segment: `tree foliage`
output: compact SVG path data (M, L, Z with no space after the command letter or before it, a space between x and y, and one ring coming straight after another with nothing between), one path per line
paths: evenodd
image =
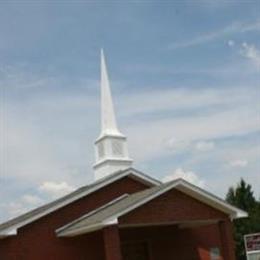
M234 235L236 246L236 255L238 260L245 260L246 256L244 246L244 235L252 233L260 232L260 201L256 200L253 193L251 185L247 184L242 178L236 188L230 187L226 196L226 201L235 206L248 212L249 216L248 218L245 218L234 220Z

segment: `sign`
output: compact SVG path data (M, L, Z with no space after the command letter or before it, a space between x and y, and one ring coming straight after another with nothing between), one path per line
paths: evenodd
M248 260L260 260L260 233L256 233L254 234L249 234L244 236L245 248Z
M245 235L245 240L246 252L255 251L260 251L260 233L256 234L253 234Z

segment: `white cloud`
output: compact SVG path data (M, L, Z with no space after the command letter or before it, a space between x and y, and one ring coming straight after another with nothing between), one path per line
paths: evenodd
M183 152L183 150L187 149L189 147L190 143L189 141L185 140L178 140L177 138L173 137L171 137L171 138L165 141L165 144L166 148L167 148L172 151L177 152Z
M201 89L195 88L178 88L173 85L171 88L165 89L155 88L155 90L149 91L140 91L137 93L128 94L117 98L120 102L119 105L122 116L127 117L133 116L138 117L138 115L146 113L155 113L169 111L180 111L180 110L193 112L195 109L208 108L211 106L217 106L221 107L229 105L232 106L243 103L248 101L247 97L251 95L251 88L248 86L243 86L239 87L235 86L226 86L222 88L214 88L206 87ZM136 103L143 105L132 106ZM206 113L209 110L205 110Z
M258 111L253 107L251 108L247 107L239 107L223 111L219 111L213 114L208 114L196 116L188 115L178 118L172 118L160 119L149 122L138 122L138 124L133 124L127 128L129 139L129 146L133 151L132 153L135 158L139 160L144 160L166 155L170 153L170 149L165 149L165 140L171 140L172 136L178 140L186 140L186 142L193 142L197 140L222 138L242 135L258 131L260 127L259 123L256 119L258 115ZM143 146L139 146L141 142Z
M248 161L243 159L237 159L239 160L234 160L229 162L229 165L233 167L246 167L248 165Z
M260 69L260 50L255 47L255 46L251 44L251 45L245 42L245 43L242 44L241 55L251 61L256 67L256 68Z
M22 203L20 202L11 202L6 205L5 205L4 209L7 211L9 217L15 217L26 212L28 208Z
M200 187L204 187L205 185L205 181L199 178L197 174L191 171L185 171L181 168L177 168L174 173L166 176L161 180L164 182L166 182L171 181L176 179L181 178L195 185Z
M74 189L74 187L70 186L68 183L64 182L55 182L47 181L43 183L42 183L39 188L39 191L43 192L49 196L53 198L59 197L67 194L73 191Z
M184 48L199 45L213 41L226 36L238 33L243 33L253 31L260 31L260 20L251 23L247 23L235 22L225 27L218 30L206 33L192 39L190 39L186 41L174 43L169 46L169 49L173 49Z
M250 138L250 140L247 135L245 136L238 136L231 139L227 138L219 140L214 150L209 153L203 153L193 152L191 156L184 162L182 162L183 167L190 169L194 169L204 175L207 183L207 187L214 193L224 197L229 187L234 185L238 182L240 178L244 178L247 182L251 184L255 193L256 198L260 196L259 190L260 182L259 173L260 163L259 158L260 150L260 146L256 144L254 138ZM230 166L231 161L234 164L239 166Z
M30 194L26 194L22 196L22 200L24 203L25 204L28 206L37 206L43 203L43 198L42 200L39 196Z
M200 141L195 144L195 148L199 151L209 151L213 149L214 149L215 145L215 143L211 141Z
M20 215L30 210L39 206L44 203L44 200L38 196L34 194L26 194L21 197L13 201L2 203L0 205L0 211L2 211L5 213L1 214L0 215L0 221L3 220L3 221Z
M177 139L176 137L173 137L165 141L165 146L172 152L180 153L181 152L187 151L187 149L191 150L193 147L198 151L203 151L201 152L213 150L215 147L215 143L212 141L208 141L202 140L191 142L192 141L188 139L186 140Z
M236 43L232 40L230 40L227 42L228 46L233 47L235 44Z

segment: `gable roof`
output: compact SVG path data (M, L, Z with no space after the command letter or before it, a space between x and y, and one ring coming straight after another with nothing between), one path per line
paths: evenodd
M122 178L127 176L131 178L147 185L151 187L162 184L161 182L133 168L129 168L129 169L118 171L105 177L100 179L89 185L84 186L67 195L56 200L50 203L44 205L26 213L4 223L0 225L0 238L5 237L9 235L17 235L17 229L22 227L36 220L69 204L90 194Z
M118 223L118 218L141 206L164 193L174 188L181 191L190 196L193 197L206 204L229 215L231 219L236 218L247 217L247 213L239 209L228 204L228 203L212 194L189 183L182 179L178 179L173 181L130 195L123 196L117 200L113 201L102 207L93 211L70 223L56 230L57 236L74 236L90 232L96 230L98 230L106 226Z

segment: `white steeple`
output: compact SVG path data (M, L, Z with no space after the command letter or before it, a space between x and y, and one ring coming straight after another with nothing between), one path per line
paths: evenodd
M119 170L122 170L131 167L132 161L128 155L127 140L125 136L118 131L114 109L110 87L108 75L105 60L104 53L101 49L101 133L99 137L95 142L96 158L96 162L94 166L95 179L98 179Z
M106 66L104 54L103 49L101 49L101 136L108 135L122 135L118 130L115 116L113 103L111 93L109 80Z

